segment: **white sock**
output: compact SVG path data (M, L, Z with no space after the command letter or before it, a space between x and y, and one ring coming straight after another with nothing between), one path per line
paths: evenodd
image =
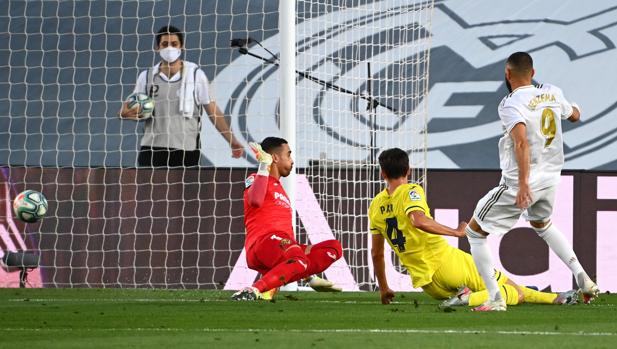
M544 228L533 228L543 240L547 243L550 248L571 270L574 276L578 276L581 272L585 272L582 266L576 256L570 243L566 239L556 226L549 222L548 226Z
M471 249L471 253L477 269L483 280L489 294L489 300L494 301L502 299L499 286L495 278L495 270L493 265L491 252L486 237L474 231L468 226L466 229L467 236Z

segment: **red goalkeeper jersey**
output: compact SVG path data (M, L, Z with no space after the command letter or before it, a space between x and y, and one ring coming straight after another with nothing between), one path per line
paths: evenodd
M265 235L276 233L283 233L290 239L295 241L292 226L292 211L290 202L283 187L277 178L270 176L268 178L268 183L264 200L260 207L254 207L249 204L249 189L258 176L254 173L247 177L245 181L244 202L245 226L246 231L245 248L247 250L258 240Z

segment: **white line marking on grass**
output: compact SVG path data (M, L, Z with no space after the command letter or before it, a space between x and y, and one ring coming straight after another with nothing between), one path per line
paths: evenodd
M220 328L113 328L0 328L0 332L19 332L23 331L46 332L70 332L74 331L97 332L135 331L142 332L195 332L218 333L224 332L239 333L250 333L257 334L261 332L270 333L289 333L346 334L364 333L387 334L451 334L458 335L475 334L520 335L555 336L581 336L608 337L617 336L617 333L605 332L569 332L547 331L504 331L498 330L494 331L480 330L452 330L430 329L361 329L357 328L329 329L246 329Z
M86 299L54 298L10 298L6 300L12 302L46 302L51 303L55 302L78 303L128 303L132 302L143 303L207 303L230 302L237 302L230 299L209 299L205 298L201 299L163 298L96 298ZM298 298L292 301L311 303L340 304L373 305L381 305L378 299L374 301L335 300L314 300ZM617 307L617 304L607 304L591 303L593 304L580 305L586 307ZM410 301L406 302L400 301L393 301L391 305L413 305ZM276 301L288 301L284 296L275 298ZM420 301L419 305L433 305L437 306L439 304L424 303ZM262 301L258 301L258 303L269 302L266 300Z
M78 303L121 303L132 302L155 303L171 303L175 302L182 303L188 302L189 303L228 302L236 302L230 299L176 299L154 298L104 298L82 299L56 298L13 298L7 300L10 302L46 302L51 303L55 302ZM381 304L377 298L375 301L363 301L343 300L339 301L333 300L315 300L297 299L297 301L303 301L313 303L342 304ZM392 304L404 305L405 304L411 304L413 303L392 302ZM276 298L277 301L282 300L286 301L288 299L282 298ZM267 301L259 301L262 302L269 302Z
M206 299L176 299L154 298L103 298L81 299L57 298L16 298L7 300L10 302L47 302L51 303L56 302L79 303L106 303L104 302L112 303L139 302L151 303L163 302L177 302L181 303L188 302L225 302L228 300Z

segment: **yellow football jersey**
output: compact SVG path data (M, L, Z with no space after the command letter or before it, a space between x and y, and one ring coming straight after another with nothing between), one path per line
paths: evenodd
M405 184L399 186L391 196L386 188L372 200L369 210L370 229L372 234L381 234L399 257L401 263L410 273L414 287L421 287L430 283L433 275L441 263L442 259L449 254L452 248L443 237L425 232L414 226L407 215L411 212L417 210L423 211L425 215L431 218L424 191L420 185L414 184Z

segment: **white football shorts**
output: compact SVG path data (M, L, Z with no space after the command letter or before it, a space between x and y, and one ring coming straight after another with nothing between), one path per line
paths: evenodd
M490 234L502 235L508 232L516 223L521 215L528 221L547 221L552 216L556 186L552 186L535 191L532 191L532 202L527 209L521 209L516 206L516 197L518 189L501 184L488 192L483 198L479 200L474 212L474 218L480 226L482 230Z

